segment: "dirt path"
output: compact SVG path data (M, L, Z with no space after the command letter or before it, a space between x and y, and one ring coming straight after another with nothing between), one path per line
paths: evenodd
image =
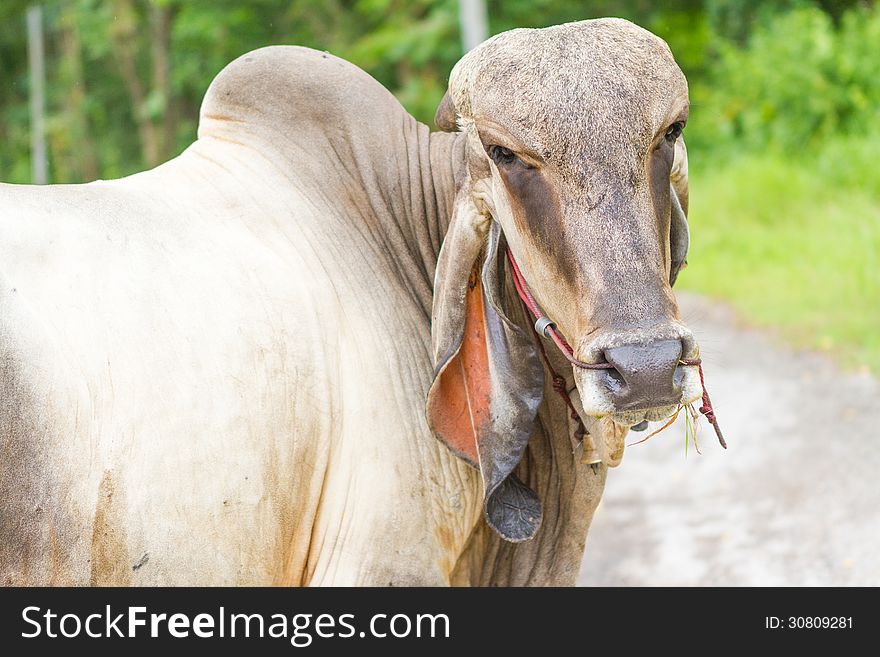
M581 585L791 585L880 585L880 382L866 374L843 373L824 356L791 351L760 333L741 326L730 312L703 299L681 295L682 314L701 342L707 382L730 449L721 450L708 424L700 428L701 455L685 454L683 421L644 444L629 448L621 466L609 473L605 495L592 525L580 578Z

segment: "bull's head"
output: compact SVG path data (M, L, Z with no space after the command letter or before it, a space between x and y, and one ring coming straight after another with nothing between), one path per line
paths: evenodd
M514 30L496 36L467 54L455 67L435 121L442 130L464 132L467 176L457 195L450 228L441 251L435 284L433 339L436 376L428 400L428 419L437 436L483 472L487 520L508 541L532 538L540 523L540 501L512 474L528 442L543 392L543 371L531 330L510 320L502 292L506 279L504 248L510 248L535 299L573 347L575 358L588 363L610 362L614 369L590 370L576 368L573 374L585 418L609 417L620 428L669 416L678 404L696 400L702 391L697 370L680 362L698 357L698 346L682 322L671 287L685 261L688 246L686 149L680 135L688 116L688 86L666 43L650 33L624 20L604 19L535 30Z

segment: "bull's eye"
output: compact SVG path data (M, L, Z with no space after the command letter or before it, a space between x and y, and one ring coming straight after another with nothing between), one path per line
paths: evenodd
M496 164L500 165L509 166L518 160L518 158L510 149L496 145L492 145L488 147L487 151L490 157Z
M665 135L665 139L670 143L673 143L681 136L684 126L683 122L674 122L668 129Z

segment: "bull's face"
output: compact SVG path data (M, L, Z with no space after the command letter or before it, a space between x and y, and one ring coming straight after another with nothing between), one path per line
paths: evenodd
M574 349L574 357L589 363L609 362L614 369L595 370L575 369L574 377L585 416L610 417L620 428L668 416L678 404L696 400L702 391L697 370L680 362L700 355L690 332L681 322L671 287L688 251L686 153L681 136L688 114L687 83L664 41L625 21L612 19L571 24L539 30L515 30L495 37L465 56L451 74L449 92L438 110L438 126L465 132L467 175L441 256L435 289L434 342L438 375L429 400L429 419L436 433L465 457L479 463L486 483L487 514L503 536L511 520L500 513L494 523L492 497L516 485L508 476L526 443L541 391L528 381L541 380L541 368L528 335L506 319L500 293L495 289L501 276L497 253L506 245L515 257L533 295ZM462 390L468 418L458 424L438 415L456 407L456 390ZM470 335L482 327L482 343ZM473 263L483 267L478 281ZM455 280L470 280L463 289Z

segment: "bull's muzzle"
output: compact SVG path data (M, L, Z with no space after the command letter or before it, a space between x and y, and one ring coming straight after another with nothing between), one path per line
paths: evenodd
M604 353L605 359L615 367L604 372L604 382L610 394L615 408L618 412L635 410L642 410L678 404L682 399L682 382L685 374L680 364L683 346L681 340L662 340L644 344L633 344L606 349Z

